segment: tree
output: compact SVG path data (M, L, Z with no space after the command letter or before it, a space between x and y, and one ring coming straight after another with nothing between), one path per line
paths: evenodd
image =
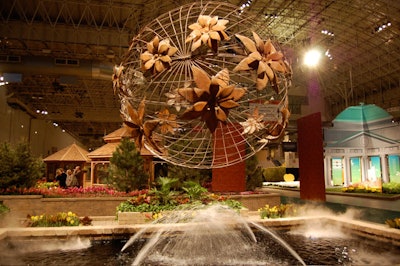
M144 161L136 147L134 142L127 138L123 138L120 145L117 148L110 159L110 165L109 170L108 183L113 187L119 190L128 192L133 190L140 189L147 186L148 179L148 175L144 169Z
M37 158L32 156L29 144L25 142L17 144L15 148L5 141L0 147L0 188L3 189L11 187L26 188L33 187L39 179L40 180L43 176L45 167L42 158Z

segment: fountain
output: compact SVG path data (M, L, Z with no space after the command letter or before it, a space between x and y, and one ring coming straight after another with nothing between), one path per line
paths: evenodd
M201 265L256 265L277 264L282 262L262 251L261 247L257 245L257 240L253 231L254 229L270 236L296 259L300 265L305 265L300 256L285 241L272 231L265 227L253 222L248 222L241 216L233 210L221 205L195 207L187 210L172 212L156 221L155 224L165 224L171 226L166 226L158 227L156 231L152 226L146 227L134 235L122 248L122 252L136 241L142 239L143 236L150 232L147 242L140 250L132 265L150 264L181 265L187 265L189 257L190 259L190 264Z
M118 265L318 265L397 265L400 261L400 244L378 241L354 236L355 231L347 230L345 217L301 217L261 220L251 216L240 215L235 211L219 205L211 205L170 212L150 224L118 226L93 226L77 228L31 228L7 229L7 236L0 241L1 265L36 265L40 264L101 265L111 266ZM376 225L366 229L370 234L373 229L379 234ZM291 225L281 227L265 226L269 224ZM396 234L393 228L389 233ZM88 232L92 232L89 241ZM360 227L361 221L356 227ZM108 238L105 232L109 232Z

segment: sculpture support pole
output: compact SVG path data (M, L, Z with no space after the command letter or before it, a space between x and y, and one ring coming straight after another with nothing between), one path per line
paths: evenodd
M298 130L298 145L299 165L300 187L300 198L305 200L326 201L324 175L324 165L323 142L321 118L321 113L315 113L301 118L297 120Z
M229 166L218 168L212 168L212 190L216 192L241 192L246 190L245 162L239 159L245 155L245 144L243 140L243 136L240 134L241 126L232 124L225 125L221 124L216 130L213 135L214 139L213 157L214 163L219 164L226 161ZM230 165L230 163L235 161L241 161L238 163ZM235 127L240 127L240 130L236 130ZM229 132L229 134L223 133L225 132Z

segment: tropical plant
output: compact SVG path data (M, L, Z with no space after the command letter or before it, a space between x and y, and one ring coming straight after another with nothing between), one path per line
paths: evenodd
M109 175L107 180L108 184L117 189L121 191L129 192L134 190L143 188L147 186L148 179L148 175L144 169L144 161L136 147L135 143L127 138L123 138L120 144L117 148L110 159Z
M0 145L0 189L11 188L11 187L20 188L26 188L33 187L37 181L43 177L44 171L44 164L42 159L34 157L31 153L31 151L28 143L24 142L17 144L16 147L12 147L9 143L5 142Z
M198 183L194 181L186 181L183 186L182 188L187 194L191 200L201 200L208 191L207 189L203 187Z
M174 185L180 180L177 178L159 177L158 180L158 185L151 189L151 191L158 200L159 200L160 204L166 205L167 204L174 204L175 198L174 198L178 193L178 192L174 190Z

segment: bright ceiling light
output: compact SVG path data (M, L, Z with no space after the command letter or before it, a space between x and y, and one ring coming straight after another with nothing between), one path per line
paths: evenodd
M304 60L304 64L310 67L315 67L317 64L318 66L319 61L321 58L321 52L317 50L313 49L305 53Z

